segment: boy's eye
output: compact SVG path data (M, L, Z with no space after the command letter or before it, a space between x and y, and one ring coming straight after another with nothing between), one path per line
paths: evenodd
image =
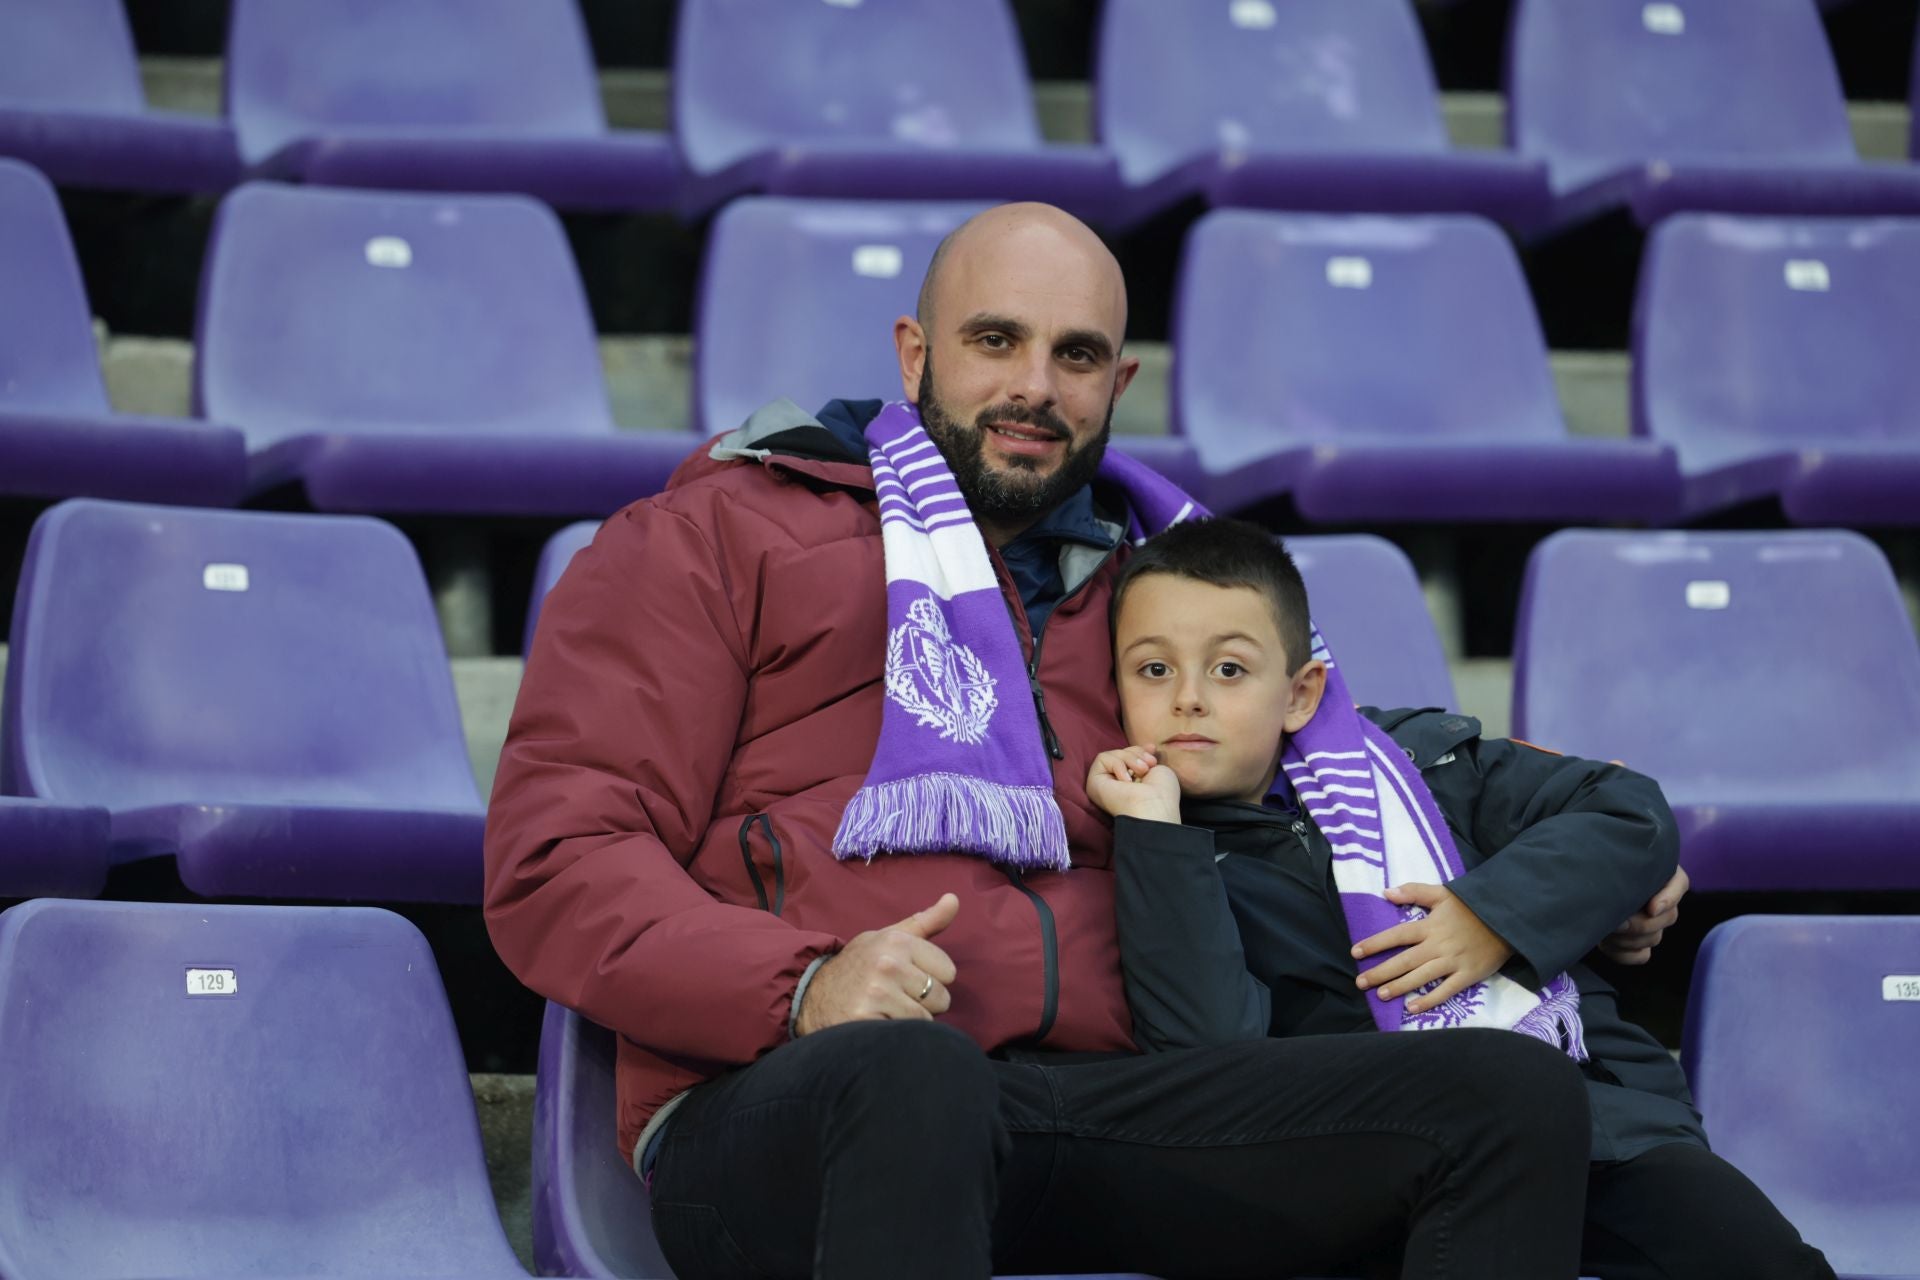
M1221 677L1230 680L1235 678L1244 673L1245 668L1236 662L1227 661L1218 665L1216 670Z
M1167 665L1161 662L1155 661L1144 664L1141 669L1141 674L1149 678L1163 678L1171 672Z

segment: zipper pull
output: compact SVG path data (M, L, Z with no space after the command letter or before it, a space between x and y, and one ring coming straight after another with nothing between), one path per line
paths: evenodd
M1304 848L1308 847L1308 830L1307 825L1303 820L1297 819L1291 823L1291 831L1300 842Z
M1049 756L1055 760L1064 760L1064 751L1051 724L1046 708L1043 689L1037 675L1037 664L1031 661L1028 665L1029 682L1045 744Z

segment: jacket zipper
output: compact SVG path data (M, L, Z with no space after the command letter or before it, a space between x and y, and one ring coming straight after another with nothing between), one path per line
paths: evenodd
M742 858L755 893L758 907L779 917L784 907L785 884L783 851L779 840L773 829L769 814L751 814L742 822L739 832L739 841ZM752 829L757 822L762 827L771 851L774 879L774 893L770 904L764 880L754 859L751 845Z
M1017 869L1002 867L1003 871L1013 885L1029 898L1033 905L1039 922L1043 949L1043 981L1044 991L1041 1018L1033 1040L1042 1041L1050 1034L1057 1016L1059 988L1058 965L1058 946L1055 916L1050 906L1041 895L1025 884L1022 874Z
M1046 707L1043 688L1038 674L1045 632L1055 613L1088 586L1117 552L1120 545L1118 539L1081 583L1057 602L1040 630L1032 636L1032 652L1027 667L1031 691L1046 750L1053 760L1064 760L1064 750L1051 723Z

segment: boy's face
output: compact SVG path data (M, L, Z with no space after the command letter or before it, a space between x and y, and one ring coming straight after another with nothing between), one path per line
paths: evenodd
M1291 673L1272 608L1265 595L1251 588L1221 587L1167 573L1148 573L1129 584L1116 620L1116 675L1124 725L1130 743L1148 747L1179 777L1183 797L1262 801L1272 782L1283 738L1310 722L1324 688L1325 664L1310 661Z

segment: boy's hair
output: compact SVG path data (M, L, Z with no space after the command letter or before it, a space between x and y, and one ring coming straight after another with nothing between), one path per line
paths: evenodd
M1290 673L1297 671L1311 656L1310 609L1306 586L1289 552L1279 540L1252 523L1226 518L1209 518L1177 523L1148 540L1132 554L1116 579L1111 608L1115 622L1126 593L1139 578L1152 574L1167 574L1226 588L1249 588L1263 595L1272 609Z

